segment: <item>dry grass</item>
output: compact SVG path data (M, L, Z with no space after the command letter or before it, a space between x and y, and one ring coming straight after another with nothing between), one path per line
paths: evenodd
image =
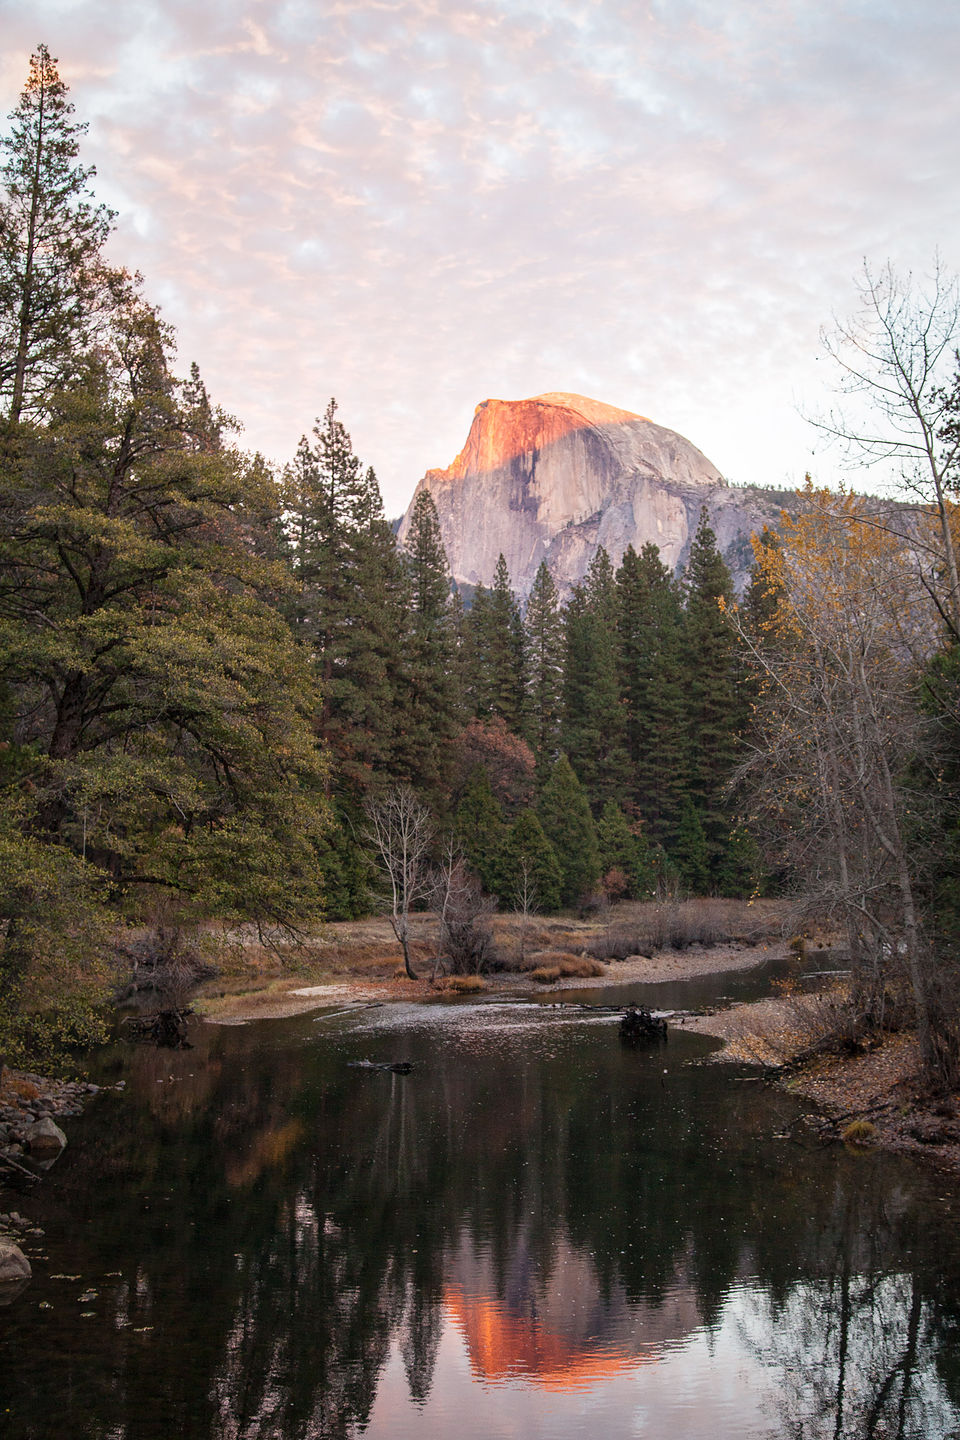
M540 951L529 956L529 962L533 967L530 972L531 978L539 984L552 984L563 978L597 978L607 973L604 966L589 956L552 951Z
M273 1007L279 999L289 991L290 986L289 977L280 977L252 984L249 975L243 983L238 982L232 986L227 985L207 986L201 994L191 1001L192 1007L199 1015L215 1015L226 1018L237 1013L251 1014L259 1010Z
M782 935L784 909L778 902L704 898L679 902L635 902L619 906L612 921L588 942L589 952L601 959L622 960L634 955L648 956L665 949L681 950L694 945L707 947L726 943L757 944Z
M488 988L481 975L452 975L438 978L433 984L434 989L443 993L464 994L474 994L483 992Z

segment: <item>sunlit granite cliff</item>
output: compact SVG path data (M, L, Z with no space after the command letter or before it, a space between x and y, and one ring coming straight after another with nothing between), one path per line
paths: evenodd
M616 565L630 543L637 549L650 540L658 545L664 562L673 568L685 562L703 503L707 505L719 545L741 583L750 562L748 534L779 515L779 506L761 492L730 488L714 465L684 437L639 415L574 394L550 393L519 401L486 400L477 407L465 447L448 468L429 470L416 488L432 492L451 569L457 582L491 584L499 553L504 554L516 592L528 594L540 562L545 559L563 593L582 578L597 547L603 545ZM413 501L400 526L400 541L406 537Z

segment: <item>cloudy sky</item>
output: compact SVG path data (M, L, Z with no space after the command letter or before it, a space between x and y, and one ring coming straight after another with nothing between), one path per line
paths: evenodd
M797 484L808 467L826 479L836 468L796 409L819 407L830 372L817 350L820 326L853 307L862 259L925 271L937 247L948 267L960 267L960 7L951 0L442 0L52 0L0 0L0 109L13 108L37 42L47 42L89 128L83 157L97 165L96 192L119 212L112 256L144 273L147 289L179 331L182 364L197 359L215 398L244 421L246 443L282 462L333 394L359 454L378 470L389 514L402 509L424 469L453 460L479 401L570 389L637 411L688 435L734 483Z

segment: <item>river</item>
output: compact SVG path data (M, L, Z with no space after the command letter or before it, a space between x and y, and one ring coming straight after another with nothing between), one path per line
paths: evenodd
M734 1067L703 1064L715 1042L674 1030L666 1047L624 1049L610 1014L516 1000L379 1007L232 1027L198 1026L193 1050L180 1053L120 1045L104 1054L97 1079L124 1088L103 1093L70 1128L71 1146L39 1187L12 1202L46 1231L33 1242L34 1281L0 1316L0 1435L9 1440L370 1440L669 1437L673 1440L890 1440L940 1440L960 1430L960 1255L956 1187L902 1159L823 1146L803 1123L804 1105ZM671 1007L762 983L743 974L629 995ZM357 1059L412 1062L410 1075L351 1067ZM594 992L564 999L609 1003L624 996Z

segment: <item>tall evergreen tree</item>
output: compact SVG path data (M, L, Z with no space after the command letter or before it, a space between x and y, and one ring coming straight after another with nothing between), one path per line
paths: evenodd
M679 821L688 784L689 752L681 666L682 608L679 591L667 567L661 562L657 545L647 543L639 555L629 546L617 574L618 655L626 744L630 765L630 801L643 819L649 837L662 844L671 844Z
M73 108L48 48L42 44L31 58L29 79L11 116L12 128L0 143L4 158L0 169L3 191L0 201L0 395L11 424L36 411L69 374L76 374L77 362L89 342L97 310L102 302L108 276L99 256L112 224L113 211L94 203L88 187L95 169L78 164L79 140L88 127L72 120ZM123 277L111 276L114 285Z
M525 644L527 659L527 700L528 734L540 770L553 762L559 745L563 689L563 621L561 617L557 587L545 562L540 563L528 601L525 618Z
M706 508L703 506L685 577L687 595L683 633L690 756L690 795L705 838L709 884L717 885L736 818L725 790L736 762L740 733L744 724L743 697L739 684L740 660L736 633L722 606L733 606L733 588L729 570L718 551ZM684 869L684 857L678 853L678 864Z
M492 589L482 592L471 613L474 638L478 718L485 719L498 715L515 734L522 731L524 713L524 653L522 625L518 606L510 585L510 576L502 552L498 558Z
M462 848L469 864L488 893L497 893L502 878L501 851L506 831L503 808L494 795L486 771L478 764L470 774L457 810L457 831Z
M405 545L405 555L410 597L410 608L406 643L405 684L399 762L404 775L419 788L436 791L444 783L452 762L451 741L460 720L456 672L449 568L434 501L428 490L421 490L415 501Z
M583 586L576 587L565 610L564 708L562 734L563 746L596 812L607 800L622 801L628 785L628 760L625 748L617 662L616 595L613 573L607 552L601 547L592 560Z
M503 838L498 859L497 893L503 908L511 906L529 911L550 913L559 909L561 902L562 874L555 850L546 836L535 811L526 808L520 812Z
M392 529L385 518L376 473L368 467L346 541L347 592L355 600L339 639L329 739L341 774L360 796L370 789L377 777L392 773L400 723L399 705L402 686L402 649L397 639L402 634L407 608L407 582Z
M462 617L462 656L459 670L462 677L462 694L466 713L471 718L483 718L486 713L486 641L489 625L490 594L485 586L480 582L475 589L470 607Z
M405 583L392 532L385 520L375 473L363 470L332 398L322 421L315 425L313 446L302 437L295 459L285 474L285 522L288 556L296 586L288 607L292 627L310 655L320 683L321 707L317 719L318 733L336 760L330 784L347 803L357 803L370 787L375 770L390 767L398 728L398 638L403 630Z
M596 830L586 795L566 755L561 753L552 768L539 800L537 809L544 833L553 846L560 866L562 880L561 899L565 905L576 904L596 887L600 878L600 865Z
M124 888L131 901L145 884L156 897L169 896L181 917L226 916L280 920L315 912L319 901L317 851L327 809L316 791L322 774L307 717L316 697L311 677L281 618L260 599L275 577L248 545L250 518L262 508L262 473L231 449L198 449L194 425L196 393L178 383L169 368L170 336L153 311L139 301L113 318L81 382L51 396L44 426L19 426L0 455L0 680L13 698L14 732L25 762L3 802L20 809L27 861L41 838L55 880L66 852Z
M616 885L617 897L625 896L636 899L636 882L639 857L637 839L633 833L626 815L613 801L607 801L597 824L597 834L600 865L605 887L609 895L615 893L611 876L621 877Z

